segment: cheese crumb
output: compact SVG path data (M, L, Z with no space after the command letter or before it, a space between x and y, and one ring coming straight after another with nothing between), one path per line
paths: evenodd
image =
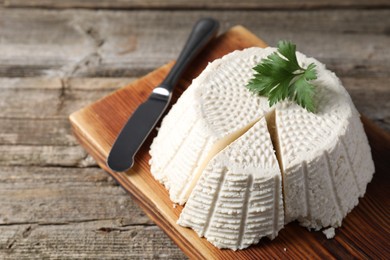
M331 227L331 228L326 229L322 231L325 235L326 235L327 239L330 239L334 238L335 234L335 228Z

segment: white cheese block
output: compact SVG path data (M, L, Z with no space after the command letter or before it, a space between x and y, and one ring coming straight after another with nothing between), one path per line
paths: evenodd
M203 236L218 248L243 249L254 243L258 243L262 237L267 236L272 239L284 225L284 219L282 195L282 184L281 175L264 117L248 131L220 152L209 162L185 206L178 222L180 225L193 228L199 236Z
M305 67L312 62L316 63L317 79L312 83L317 87L316 99L317 109L316 113L309 113L297 104L285 103L276 107L276 126L280 153L279 157L283 168L285 210L286 222L298 219L301 224L308 227L318 229L329 226L337 227L341 225L342 220L358 203L358 198L364 195L367 184L371 179L374 172L374 168L369 145L358 114L348 94L337 77L331 72L325 69L324 65L313 59L298 55Z
M227 55L211 63L182 95L163 120L158 135L154 140L150 150L151 158L151 172L155 178L164 184L169 191L171 200L176 203L182 204L186 202L194 186L207 162L217 153L238 137L269 110L268 102L265 98L252 94L245 86L253 74L252 67L273 51L271 50L259 52L256 48L241 51L237 51Z
M151 171L154 177L165 185L169 191L172 201L182 204L186 202L192 191L191 199L185 207L179 223L191 227L218 247L243 248L256 241L263 236L273 237L280 228L272 225L269 217L268 222L250 225L244 216L252 210L256 211L256 204L248 204L247 195L254 196L279 193L275 178L268 181L262 177L257 180L256 176L278 176L274 170L271 174L268 168L259 164L253 168L238 165L236 161L241 161L242 154L250 153L242 140L250 144L268 138L268 132L254 130L267 115L271 137L274 142L274 149L268 141L269 150L262 148L259 154L251 155L251 158L270 158L267 152L275 149L283 179L284 223L297 220L304 226L317 229L330 226L336 227L340 226L343 218L357 205L359 197L363 196L374 171L370 150L359 116L348 94L335 75L316 60L297 53L298 62L304 67L313 62L317 65L318 80L312 81L316 87L316 99L317 111L314 115L293 103L285 101L270 109L267 99L250 93L245 86L254 73L252 68L276 49L272 48L251 48L241 51L236 51L211 63L182 95L163 121L160 130L151 147ZM237 189L235 203L219 203L230 193L230 189ZM248 182L250 187L257 184L261 191L258 195L248 188ZM268 208L254 216L261 218L269 213ZM275 208L281 205L278 201L270 202ZM241 151L236 156L228 151ZM247 134L253 131L262 135ZM230 214L230 219L225 217Z

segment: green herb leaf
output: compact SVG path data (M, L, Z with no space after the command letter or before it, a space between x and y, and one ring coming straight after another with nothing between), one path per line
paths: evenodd
M277 52L272 53L253 68L255 71L254 78L251 79L247 85L247 88L252 91L261 95L268 97L269 105L271 106L280 101L287 99L295 102L310 112L315 112L315 106L313 98L315 86L308 81L316 79L317 77L314 63L312 63L305 69L300 66L297 60L296 53L296 45L287 41L279 41Z

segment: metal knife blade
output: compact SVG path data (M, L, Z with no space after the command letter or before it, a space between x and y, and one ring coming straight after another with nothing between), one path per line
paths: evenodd
M168 106L171 98L172 92L183 72L190 62L207 44L211 39L215 37L219 27L219 23L213 19L209 18L205 18L198 21L195 25L186 44L172 69L162 83L153 90L147 101L140 105L127 121L114 143L107 159L107 166L114 171L124 171L132 167L134 163L134 157L137 152L160 118Z

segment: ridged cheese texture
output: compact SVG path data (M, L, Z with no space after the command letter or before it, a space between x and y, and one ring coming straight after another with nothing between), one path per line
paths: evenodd
M178 222L182 226L190 227L196 231L199 236L203 236L216 246L220 248L242 249L259 242L262 237L267 236L271 238L277 237L278 231L284 226L284 219L282 195L282 185L281 174L264 117L244 134L224 149L209 162L185 206Z
M310 113L294 103L284 101L270 108L267 99L251 93L245 86L255 72L251 69L276 48L253 48L235 51L211 63L182 95L162 122L160 130L151 147L151 171L154 177L165 185L173 202L184 204L189 198L178 223L194 229L200 236L204 236L217 247L236 249L245 248L265 236L273 238L282 226L279 221L283 218L270 212L284 215L284 223L297 220L304 226L315 229L340 226L344 217L357 205L359 197L363 196L374 172L374 168L369 145L358 114L348 94L336 76L316 60L297 52L298 63L303 67L315 62L318 78L312 82L316 87L316 113ZM277 189L282 176L283 194ZM279 169L270 167L270 162L278 162ZM268 129L264 126L266 118L274 118L268 122ZM234 198L227 204L229 195ZM275 160L274 148L278 156ZM281 198L285 201L282 207Z
M302 225L316 229L329 226L337 227L341 225L343 219L358 203L358 198L363 196L374 172L374 166L369 145L359 115L348 94L335 74L326 70L324 66L316 61L318 77L315 83L317 91L316 95L317 113L309 113L296 104L282 104L276 108L276 125L280 154L281 163L283 168L285 212L286 222L298 219ZM304 66L315 60L308 59L304 62Z
M252 67L268 54L264 52L259 53L256 49L249 49L244 52L234 52L209 64L199 77L195 79L191 85L183 94L164 119L158 134L151 146L151 172L155 178L164 184L169 191L171 200L176 203L182 204L186 202L191 191L199 176L199 171L203 162L210 161L209 153L219 147L224 148L223 146L231 141L230 137L242 131L249 124L254 122L264 115L269 109L267 100L254 95L244 87L253 74Z

